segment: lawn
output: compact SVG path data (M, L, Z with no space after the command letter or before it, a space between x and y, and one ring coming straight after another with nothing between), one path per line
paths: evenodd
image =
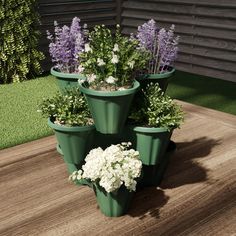
M47 125L47 119L41 117L41 115L37 111L37 105L41 102L42 98L52 95L57 91L57 87L55 79L51 76L44 77L19 83L4 85L0 85L0 97L1 101L0 106L0 121L1 119L0 130L1 135L0 142L0 149L1 149L23 143L43 137L49 135L53 133L51 129Z
M0 118L1 122L0 129L1 136L0 141L0 149L2 149L50 135L54 132L47 126L47 119L41 117L41 114L37 113L37 105L41 102L43 97L49 97L56 93L57 89L56 80L51 76L46 76L44 77L15 84L4 85L0 85L0 97L1 101L0 106ZM171 81L167 91L167 94L174 98L195 104L207 107L236 115L236 107L235 103L236 99L236 83L199 76L181 72L177 72L175 76Z
M229 113L236 115L236 83L202 76L177 71L174 78L171 81L168 87L167 94L174 98L188 102L194 104L210 108L224 112Z

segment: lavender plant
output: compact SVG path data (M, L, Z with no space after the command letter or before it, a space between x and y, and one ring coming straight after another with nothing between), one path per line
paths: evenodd
M80 73L81 71L79 65L79 54L83 51L87 33L86 25L82 28L80 24L80 20L78 17L74 17L70 26L64 25L61 28L55 20L54 24L55 28L54 29L54 35L47 31L47 38L51 41L49 45L49 52L53 62L55 63L55 68L61 72L70 73Z
M171 27L167 30L164 28L159 29L157 26L155 21L152 19L137 28L138 29L136 37L139 41L141 47L143 47L149 51L152 55L147 67L147 73L152 74L164 73L168 71L173 65L173 63L177 57L179 37L174 35L175 25L171 25Z

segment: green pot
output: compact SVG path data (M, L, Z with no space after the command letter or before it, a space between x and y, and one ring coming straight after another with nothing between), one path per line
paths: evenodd
M91 148L93 144L94 135L95 131L95 127L94 125L88 126L68 127L55 124L48 119L48 124L54 131L59 145L61 150L60 152L63 154L63 158L66 163L74 164L78 166L82 165L85 157L88 152Z
M138 185L142 187L146 187L155 186L155 187L159 186L162 180L169 162L170 156L171 156L171 152L166 152L162 159L160 160L159 164L153 165L143 165L142 168L142 177L138 183Z
M81 74L71 73L66 73L60 72L56 70L52 67L50 71L52 75L56 77L57 81L57 83L61 92L64 92L66 88L78 87L78 80L85 80L86 77L85 76Z
M141 90L142 89L146 89L147 85L151 83L158 83L163 92L165 92L167 88L168 84L170 80L173 76L175 71L175 68L171 68L171 70L167 72L160 74L145 74L141 76L138 78L137 79L140 83Z
M106 192L101 186L95 185L94 186L94 191L96 195L96 199L100 209L103 214L110 217L118 217L123 215L127 213L128 210L133 196L133 192L129 192L124 186L122 186L116 191L109 193Z
M78 170L82 167L81 166L77 166L74 164L69 163L65 163L67 166L67 168L69 175L73 173L73 172ZM82 186L80 185L86 185L92 188L93 184L92 186L92 183L87 180L83 179L79 181L77 181L76 185ZM57 144L57 150L59 154L63 157L64 156L59 144Z
M93 148L95 148L100 147L104 149L108 147L112 144L117 144L123 142L122 136L123 137L120 133L118 134L101 134L103 133L96 132L95 137L94 145Z
M129 129L131 129L133 134L132 134L130 139L133 144L135 150L139 151L141 160L144 165L154 165L159 164L166 152L172 133L172 131L169 131L165 128L154 128L144 127L130 126Z
M120 91L99 91L83 87L83 84L79 84L80 91L84 94L87 100L89 108L91 112L97 131L104 134L115 134L120 132L124 125L129 112L130 106L135 93L136 93L139 88L139 82L135 81L132 88Z

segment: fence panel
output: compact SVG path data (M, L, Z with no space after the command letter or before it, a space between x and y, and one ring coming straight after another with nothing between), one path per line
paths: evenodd
M137 26L152 18L155 19L160 27L169 27L172 23L176 25L176 33L181 36L180 45L180 51L178 59L176 63L176 68L183 71L204 75L227 80L236 81L236 1L232 0L218 0L214 1L208 0L151 0L144 1L134 0L125 0L123 3L122 19L123 33L128 34L136 31Z

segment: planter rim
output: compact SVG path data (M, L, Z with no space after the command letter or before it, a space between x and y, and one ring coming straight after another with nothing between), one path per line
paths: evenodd
M78 80L79 79L83 79L87 78L82 74L76 73L66 73L57 71L53 66L50 71L50 73L56 77L64 79L62 78L66 79L65 78Z
M154 127L148 127L136 126L132 126L131 124L130 128L134 131L145 133L157 133L168 132L172 132L173 130L173 129L169 131L167 128L163 127L158 128Z
M167 72L160 74L148 74L140 75L142 76L138 77L138 80L153 79L158 79L167 78L171 76L175 72L175 68L173 67L171 67L171 70Z
M92 130L95 130L95 125L93 124L94 125L83 126L79 126L69 127L56 124L53 123L50 119L49 117L48 119L48 125L53 129L58 131L71 132L80 132Z
M133 93L139 89L140 85L140 83L139 82L135 80L134 82L134 86L131 88L125 90L119 91L100 91L87 88L86 89L83 85L83 83L79 83L79 87L80 91L88 95L91 95L103 97L115 97L128 95Z

